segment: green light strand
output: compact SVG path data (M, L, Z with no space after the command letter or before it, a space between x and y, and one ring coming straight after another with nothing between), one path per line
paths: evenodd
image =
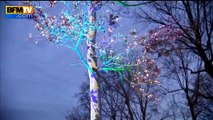
M120 0L115 1L126 7L137 6L138 6L142 5L147 4L155 1L141 2L143 3L133 4L129 4Z
M117 72L122 71L127 71L131 69L128 67L119 67L115 68L105 67L106 68L101 68L102 70L107 71L113 71Z

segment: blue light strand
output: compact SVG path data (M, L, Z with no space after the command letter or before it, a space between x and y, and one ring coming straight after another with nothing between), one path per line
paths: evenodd
M84 66L92 73L93 71L88 65L84 59L82 55L78 49L79 48L75 49L76 52ZM67 47L70 49L73 49L69 47Z
M87 9L87 5L85 5L84 8L83 23L83 27L82 27L80 35L76 45L75 44L75 48L78 47L82 40L83 35L85 27L86 19L86 15L87 11L86 13ZM85 6L86 6L86 7L85 8Z
M51 40L54 44L63 45L70 49L74 50L76 52L84 66L92 73L93 72L92 68L90 68L86 61L83 57L78 47L82 42L84 39L85 33L89 26L90 27L93 29L100 30L102 29L102 25L106 23L102 22L97 22L94 24L87 21L88 20L86 15L88 7L85 3L84 6L84 11L81 13L75 15L71 13L68 13L71 11L66 11L64 14L65 18L63 19L63 18L58 21L55 21L54 17L52 18L50 18L48 17L47 22L49 22L51 23L45 26L42 28L49 32L50 35L54 35L53 36ZM119 64L119 61L116 61L116 58L121 56L124 53L122 53L115 56L111 56L110 58L106 59L103 60L103 64L104 64L102 68L105 66L108 67L112 67L119 68L119 66L124 66L121 64ZM83 20L81 21L77 19L75 19L82 16L82 13L83 13ZM64 20L65 22L66 23L62 22L63 26L59 26L62 24L56 24L61 22L60 21L60 20ZM45 20L47 17L46 17L41 20ZM68 5L69 6L70 6L69 2ZM115 36L116 38L117 40L117 36ZM83 26L82 24L83 22Z

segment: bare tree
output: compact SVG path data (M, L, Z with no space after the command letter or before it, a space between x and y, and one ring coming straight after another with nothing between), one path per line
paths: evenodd
M190 50L193 54L197 55L201 59L204 64L202 69L197 70L193 70L189 68L193 74L196 74L204 71L213 78L213 45L212 40L213 32L213 3L210 1L186 1L161 1L153 2L142 7L138 7L135 13L135 17L138 22L144 22L155 23L162 26L160 28L150 31L147 36L153 39L148 41L143 45L146 45L147 50L156 49L152 51L154 51L162 54L159 55L168 55L169 51L176 49L180 49L175 47L176 43L182 43L181 49ZM166 27L168 31L164 31L164 35L159 31ZM166 45L168 46L163 49L161 48ZM139 39L143 40L144 36Z
M212 102L211 98L213 94L212 89L213 85L208 83L209 79L211 79L210 77L206 77L205 73L191 74L191 71L186 68L193 67L199 70L201 69L202 63L199 59L198 57L194 56L188 51L186 51L182 50L175 54L175 55L171 56L166 58L168 59L164 59L165 71L167 72L163 75L166 79L167 80L174 80L176 84L174 85L178 85L179 89L177 90L181 90L181 92L173 90L170 90L170 94L171 92L179 93L179 98L177 94L177 96L180 100L178 101L186 101L187 104L185 106L189 107L188 108L180 108L180 103L178 104L177 105L177 100L172 100L175 104L178 109L179 107L181 111L185 111L186 112L181 115L186 116L183 118L187 118L187 112L188 110L190 114L190 118L192 118L192 120L201 119L212 119L212 106L213 100ZM205 87L209 85L209 87L206 93L205 91L206 91ZM198 58L197 62L192 62L196 60ZM203 96L201 95L206 94Z
M77 106L73 107L69 114L69 116L68 114L65 118L68 120L89 120L90 118L90 99L89 84L88 82L84 82L81 84L80 91L78 94L77 93L75 97L77 97L79 101L78 103L80 103Z
M212 96L213 64L212 37L213 25L213 19L212 15L213 11L213 6L212 2L208 1L177 1L167 2L160 1L156 2L152 2L145 7L138 7L135 13L135 17L138 22L145 22L154 23L160 25L160 27L151 30L146 34L137 39L137 42L142 46L144 51L156 58L161 65L164 66L164 79L167 81L175 80L177 82L172 84L174 88L178 85L179 89L170 89L168 84L164 84L167 93L173 93L175 92L180 100L178 105L176 100L171 100L176 107L173 107L173 109L178 109L185 112L181 112L184 119L192 118L193 120L200 119L212 119ZM181 100L186 101L187 105L184 105L189 108L180 107L184 104L179 103ZM172 115L174 119L179 118L174 114ZM188 110L191 116L188 116L187 112Z

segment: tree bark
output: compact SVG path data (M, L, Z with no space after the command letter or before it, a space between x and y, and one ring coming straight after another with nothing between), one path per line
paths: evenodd
M99 84L98 78L96 74L97 66L97 62L95 56L95 49L94 47L96 35L96 30L91 27L90 27L88 32L87 49L87 62L89 66L92 69L88 69L89 78L90 82L90 104L91 108L90 109L90 120L99 120L101 119L100 112L100 104L99 89L100 85ZM92 2L89 7L88 15L89 17L89 23L91 24L95 23L96 19L96 14L94 10L93 12L93 7Z

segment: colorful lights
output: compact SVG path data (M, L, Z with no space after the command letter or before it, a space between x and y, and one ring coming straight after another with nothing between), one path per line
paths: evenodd
M62 2L66 9L64 12L63 7L59 14L53 15L47 11L43 7L35 5L35 14L33 19L36 23L35 27L40 31L41 35L47 39L50 43L67 47L69 49L74 50L82 64L87 68L89 77L90 84L91 114L91 120L97 119L98 120L100 119L100 97L98 93L99 89L99 83L98 78L100 74L99 72L103 71L106 73L112 72L119 76L121 81L125 80L131 83L131 86L135 88L141 88L140 84L145 83L158 83L155 80L159 72L158 68L157 68L152 59L150 59L148 55L145 56L139 47L137 42L132 40L137 39L137 34L136 30L130 30L129 35L124 35L121 31L117 31L121 18L112 11L106 10L106 14L102 14L97 17L95 12L102 7L108 2L95 1L83 2L81 1L73 2ZM50 1L50 5L51 9L56 5L56 1ZM80 50L80 47L84 47L87 52L86 56L84 55L82 50ZM33 35L29 34L29 38L31 39ZM127 5L122 2L119 2L125 5ZM129 73L131 76L131 80L130 80Z
M120 23L121 18L114 11L106 10L105 14L98 16L96 22L90 22L90 15L88 15L89 5L94 4L94 8L90 10L93 12L108 4L108 2L97 2L99 3L91 2L84 2L74 1L72 2L57 2L57 4L62 3L66 9L61 11L58 15L50 15L49 11L45 11L46 8L39 6L35 6L35 11L36 13L34 19L36 23L35 27L40 31L41 35L47 39L50 43L67 47L67 48L75 51L81 62L91 73L101 70L106 72L111 71L118 72L121 76L120 72L124 72L127 71L133 74L137 74L138 71L150 70L154 65L149 67L147 66L152 63L148 63L149 55L145 54L145 52L141 52L141 48L138 46L139 42L133 40L138 38L137 36L138 32L134 29L130 29L129 35L124 34L120 31L116 30ZM97 64L97 68L95 69L88 64L88 62L91 62L91 58L86 60L86 56L82 54L84 52L78 48L81 47L88 48L93 47L97 54L91 54L90 56L95 58L98 60ZM87 46L86 43L90 41L90 37L89 29L96 30L98 34L97 33L96 43L91 44L91 46ZM144 79L149 79L152 73L145 73L135 76L134 80L142 82L142 75ZM34 35L29 34L29 38L33 39ZM127 4L123 2L119 1L121 4ZM55 2L50 3L55 6ZM122 79L125 77L123 75ZM153 80L155 76L154 75Z

